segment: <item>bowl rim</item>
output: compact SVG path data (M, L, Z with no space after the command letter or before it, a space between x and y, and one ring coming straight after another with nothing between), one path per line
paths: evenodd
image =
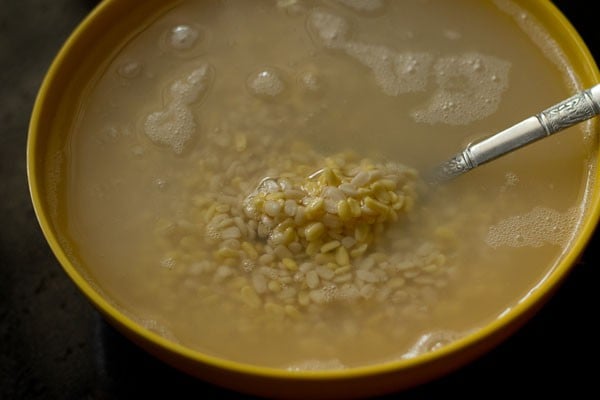
M87 15L66 40L52 62L39 89L30 119L26 150L28 186L36 217L47 242L63 269L80 290L104 316L121 327L148 342L185 359L208 366L241 373L247 375L286 380L301 380L320 381L343 380L393 373L418 367L454 356L469 348L478 346L500 332L508 330L511 326L515 329L536 312L558 287L571 270L593 234L600 217L600 163L596 156L593 189L582 223L567 252L536 288L520 302L503 314L481 328L437 350L406 359L392 360L371 365L331 370L290 370L238 362L203 353L173 342L145 328L119 310L90 284L71 262L59 241L49 217L43 194L43 175L38 164L48 154L39 148L39 138L45 130L41 116L51 94L53 83L62 72L64 65L70 62L72 48L84 37L90 36L99 18L114 15L119 11L118 0L106 0L101 2ZM558 8L550 2L541 2L530 6L537 11L543 12L546 19L556 24L552 32L563 32L562 46L567 42L581 59L583 71L578 78L600 81L600 72L592 56L580 35ZM508 336L509 332L501 336Z

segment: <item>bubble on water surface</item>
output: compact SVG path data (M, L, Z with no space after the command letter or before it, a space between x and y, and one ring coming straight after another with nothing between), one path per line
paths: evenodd
M326 47L343 51L349 56L355 59L368 68L373 72L377 85L388 95L395 96L405 93L425 90L434 56L426 52L414 52L408 51L400 52L385 46L358 42L350 40L350 25L343 17L321 10L315 10L309 16L307 24L309 31L314 39Z
M186 145L193 136L196 130L196 123L191 109L190 104L198 100L201 94L207 90L212 76L211 70L208 64L203 64L172 84L169 88L170 98L161 110L150 113L146 118L144 122L144 133L155 143L170 146L174 153L179 154L183 153Z
M537 207L525 214L513 216L507 218L490 227L484 241L490 246L496 248L501 246L518 247L540 247L548 244L560 246L566 244L570 236L574 230L577 222L577 208L572 208L562 213L556 210L544 207Z
M312 92L316 92L320 90L322 85L321 84L321 80L318 75L318 74L312 71L305 71L299 75L298 80L302 87L307 90Z
M504 183L500 188L500 192L504 192L508 190L510 188L516 186L519 182L519 177L513 172L508 171L505 175L505 179Z
M200 36L200 31L189 25L182 24L174 27L169 30L166 35L166 45L171 48L177 50L187 50L193 48L197 42Z
M137 145L135 147L134 145L131 149L132 154L137 157L141 157L145 153L145 149L141 146Z
M306 12L306 6L298 0L277 0L277 7L280 9L285 11L288 15L293 16L301 15L302 13Z
M395 96L404 93L420 91L425 90L429 75L430 67L433 61L433 55L428 53L398 52L384 46L364 44L360 43L348 43L344 47L347 54L353 57L372 70L377 84L383 91L387 95Z
M443 31L443 33L444 37L450 40L458 40L462 38L462 37L461 33L455 30L451 29L447 29Z
M340 3L357 11L361 11L372 12L381 9L384 5L384 0L336 0Z
M208 64L204 64L193 70L186 76L182 79L175 81L171 86L169 91L174 100L181 102L185 104L189 104L197 100L200 93L207 89L211 78L211 70Z
M127 79L131 79L135 78L140 75L142 68L142 64L138 62L134 61L129 61L120 65L117 69L117 73L123 78Z
M465 125L493 114L497 109L503 93L508 87L508 77L511 64L499 58L476 53L461 54L439 58L434 65L436 88L429 101L411 114L417 122L436 123L445 123L451 125Z
M163 324L158 322L157 320L153 319L140 318L135 316L129 316L139 324L145 328L175 343L179 343L178 338L174 335L172 331Z
M167 256L160 260L160 266L166 269L170 270L174 268L176 264L176 260L173 257Z
M267 68L269 69L263 69L258 72L253 74L248 80L247 84L249 89L253 94L273 97L284 91L285 85L278 72L273 69Z
M161 191L165 191L167 187L168 184L166 180L162 178L156 178L153 183L158 190Z
M244 259L242 263L242 269L246 272L248 273L253 271L256 266L256 263L253 261L249 259Z
M338 48L343 46L347 41L349 30L349 24L344 18L322 10L312 10L308 18L307 26L309 31L315 40L327 47L332 48Z
M178 102L172 102L165 109L149 114L145 121L144 128L146 134L153 142L170 146L174 153L179 154L183 153L186 144L192 137L195 131L196 125L191 110L184 105Z
M327 370L342 369L347 368L340 360L336 359L330 360L308 360L291 365L286 368L289 371L312 371Z
M222 239L222 237L221 230L216 226L212 224L208 224L205 229L206 237L210 240L214 241Z

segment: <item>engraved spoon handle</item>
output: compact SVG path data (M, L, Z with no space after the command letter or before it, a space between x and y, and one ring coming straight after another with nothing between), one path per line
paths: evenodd
M436 168L433 180L439 182L449 180L481 165L519 148L591 118L600 113L600 83L587 90L582 91L534 116L528 118L514 125L507 129L480 141L469 145L463 150L447 161Z

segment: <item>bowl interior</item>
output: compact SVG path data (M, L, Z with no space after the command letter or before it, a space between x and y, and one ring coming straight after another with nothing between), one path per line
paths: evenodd
M344 397L380 393L411 386L434 378L466 363L489 349L515 330L533 314L554 291L573 265L592 234L600 215L600 191L597 181L597 158L594 162L585 215L568 250L553 270L531 295L485 327L438 350L412 358L370 366L340 370L308 371L290 371L244 364L201 353L175 343L142 326L115 306L102 289L89 279L68 238L61 230L67 211L56 191L66 179L68 160L64 151L71 130L77 121L81 99L85 97L98 74L120 50L123 43L136 36L146 25L179 2L155 0L141 2L120 0L103 2L77 29L65 44L52 65L40 90L31 119L27 150L29 184L36 215L49 245L66 272L84 294L112 324L145 349L181 370L222 385L258 394L295 396L299 398L308 395ZM517 2L522 8L535 17L559 45L582 87L590 87L599 81L600 73L586 46L571 25L550 2ZM592 122L593 140L597 145L598 128Z

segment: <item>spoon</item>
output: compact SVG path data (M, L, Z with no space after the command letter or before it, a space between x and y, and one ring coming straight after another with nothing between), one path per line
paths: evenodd
M481 165L538 140L577 124L600 114L600 83L589 89L582 91L563 101L502 131L475 143L468 144L466 148L435 168L431 177L432 182L440 183L453 179Z

